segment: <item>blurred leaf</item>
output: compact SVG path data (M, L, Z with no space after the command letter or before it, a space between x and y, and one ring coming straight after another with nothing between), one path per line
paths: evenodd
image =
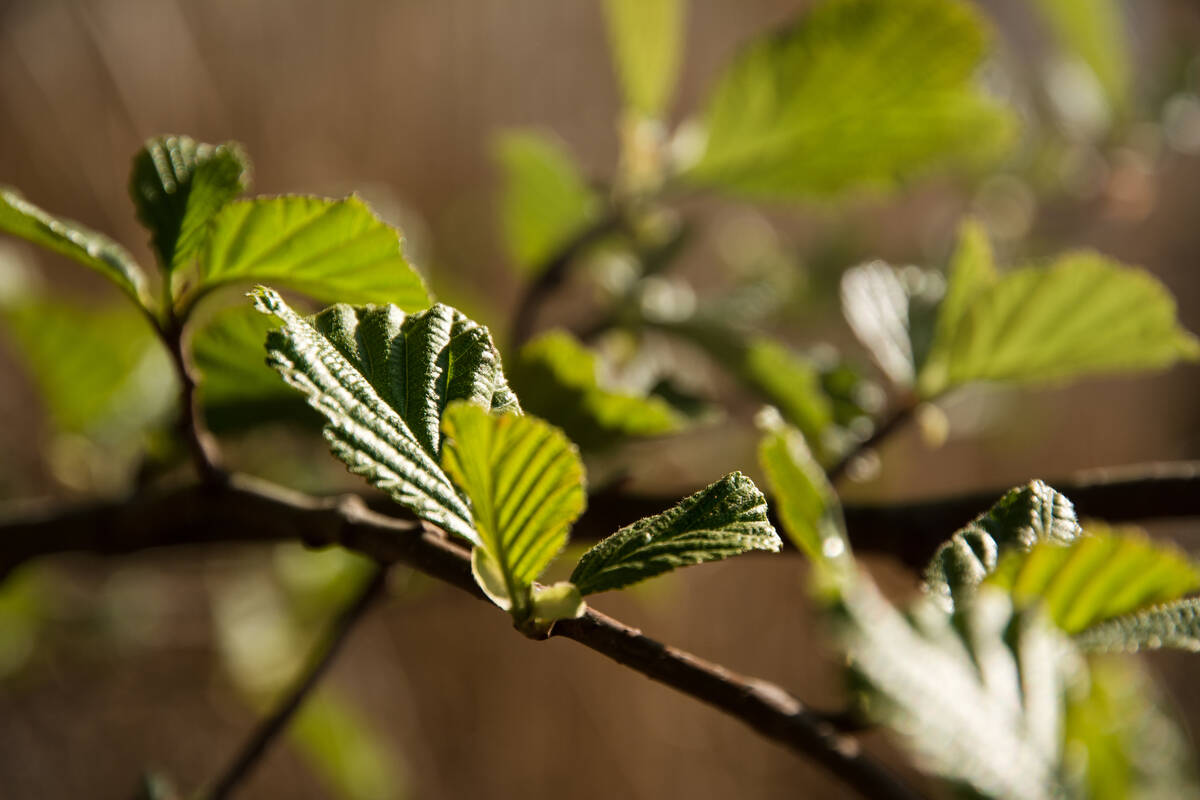
M971 381L1037 382L1073 378L1088 374L1160 368L1179 361L1200 359L1200 342L1178 324L1174 299L1158 280L1142 270L1124 267L1095 253L1079 252L1063 256L1047 268L1029 267L1011 271L976 291L952 334L940 338L917 382L922 396L929 398Z
M599 212L600 201L591 189L563 144L555 138L533 131L508 131L498 136L495 143L495 156L503 172L503 191L500 199L502 231L510 259L527 277L531 277L571 239L595 220Z
M1094 625L1076 636L1076 642L1083 650L1091 652L1135 652L1142 649L1151 650L1169 648L1200 652L1200 598L1190 597L1166 603L1126 615L1112 618Z
M532 616L531 586L566 544L569 528L586 506L583 467L576 448L560 430L533 416L498 414L469 402L455 402L445 409L442 428L446 443L442 456L442 468L470 503L479 545L475 551L483 551L491 563L475 571L498 572L501 581L482 579L479 584L496 604L511 613L519 626Z
M919 173L953 162L983 162L1001 154L1013 137L1014 117L975 86L974 74L985 51L984 24L969 4L952 0L915 0L901 4L886 0L825 0L792 27L754 42L737 57L720 80L706 111L707 145L701 160L683 175L688 181L746 196L778 200L829 197L857 189L888 189Z
M1183 730L1161 707L1161 700L1151 680L1133 659L1093 658L1090 662L1087 694L1070 695L1066 710L1065 749L1070 766L1082 772L1084 795L1092 800L1145 800L1189 797L1200 795L1200 786L1197 782L1191 744Z
M335 200L306 196L280 196L230 202L211 220L212 231L200 256L194 283L184 291L184 308L218 286L232 282L249 284L270 281L308 294L320 300L353 303L391 303L408 312L428 307L429 301L422 278L403 257L401 233L384 223L356 196ZM178 283L190 277L181 272L174 275Z
M643 397L607 389L600 384L595 354L565 332L553 331L542 335L524 346L509 372L526 410L561 426L570 439L586 450L597 449L615 444L623 438L658 436L682 430L686 421L664 400L657 397Z
M1074 634L1104 620L1177 598L1200 587L1200 571L1183 555L1174 548L1149 542L1144 535L1105 533L1080 537L1065 545L1054 542L1040 542L1028 551L1012 553L1002 559L996 570L985 582L1008 591L1018 606L1042 605L1051 621L1067 633Z
M153 305L145 275L129 253L112 239L72 221L53 216L24 199L13 189L0 187L0 231L9 233L72 259L103 274L136 302L149 309Z
M259 287L254 294L257 309L283 320L283 327L270 333L267 340L268 361L290 385L307 395L309 404L327 417L324 433L333 453L359 475L422 518L478 545L470 510L440 466L442 412L452 400L463 399L487 405L498 411L518 410L516 399L504 380L499 357L486 330L452 308L438 304L425 311L407 315L396 306L353 307L339 304L307 319L297 315L274 290Z
M930 273L915 268L897 269L881 261L876 261L847 270L841 279L841 302L844 315L860 342L867 348L888 378L899 387L911 386L920 365L924 362L934 335L935 317L942 294L940 281Z
M907 619L887 602L868 581L862 579L847 592L838 610L840 636L855 678L864 691L865 708L871 718L893 727L924 768L970 788L983 797L1010 800L1049 800L1069 796L1060 769L1064 695L1078 677L1070 666L1078 662L1067 641L1035 614L1014 614L1007 598L997 590L982 590L952 616L922 600Z
M930 376L944 375L948 367L945 363L963 319L978 295L998 280L990 241L982 224L974 220L967 220L960 227L957 245L950 259L946 289L941 304L937 309L934 333L924 363L920 365L921 379L926 382L937 379Z
M605 0L604 7L610 44L626 107L646 116L657 117L662 115L677 81L681 57L686 9L685 0Z
M978 585L997 568L1000 559L1012 551L1026 552L1039 542L1070 543L1082 534L1071 502L1063 495L1037 480L1025 486L1012 489L991 508L956 533L936 551L924 574L926 591L945 608L956 607L963 598L971 596Z
M58 301L36 300L5 308L0 317L34 379L56 427L62 432L117 435L139 432L162 418L174 397L173 374L169 359L142 312L128 305L97 309Z
M304 704L289 727L289 738L300 750L310 765L337 796L346 800L398 800L408 796L404 771L393 749L372 728L367 718L332 689L318 689Z
M209 223L221 208L247 188L249 164L239 145L231 143L216 146L197 142L186 136L169 136L150 139L134 158L129 188L139 219L152 234L152 245L165 271L169 272L192 259L199 253L207 238Z
M1110 105L1118 111L1128 105L1131 79L1130 54L1121 0L1033 0L1033 5L1040 12L1064 50L1085 63L1092 71L1103 89Z
M739 472L734 472L702 490L684 499L668 510L625 527L600 542L582 556L570 578L584 595L621 588L685 566L720 560L754 550L778 552L783 544L767 517L766 500L751 480Z
M43 567L44 561L17 569L0 583L0 681L17 672L28 663L35 650L40 632L51 610L47 601L54 595L53 587Z
M767 477L777 510L786 532L795 546L815 564L821 564L841 557L849 553L840 503L822 468L813 457L799 431L789 426L780 424L767 431L759 443L759 461Z

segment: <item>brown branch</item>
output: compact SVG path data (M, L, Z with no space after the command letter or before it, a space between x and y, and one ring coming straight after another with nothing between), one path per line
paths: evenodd
M353 629L378 597L386 584L387 568L377 567L353 599L332 623L324 641L318 648L296 683L284 696L279 704L256 728L235 755L234 759L214 782L206 794L207 800L226 800L250 774L268 748L284 730L331 665Z
M868 438L857 444L826 472L830 484L837 484L845 475L855 460L865 453L878 447L888 438L906 424L915 412L917 405L915 398L906 398L871 434Z
M66 511L32 510L0 522L4 542L13 545L0 561L0 575L33 555L75 550L114 554L168 545L237 541L254 542L300 539L313 546L339 544L387 564L401 562L484 600L470 573L469 553L439 530L420 522L384 516L368 509L358 496L318 499L245 476L231 475L226 483L184 487L163 493L138 495L126 501L82 507ZM782 688L766 682L744 677L680 650L662 644L591 609L581 619L557 624L551 634L571 639L737 718L762 734L816 761L869 798L913 798L917 796L860 750L857 741L839 733L822 715L812 712Z
M158 328L162 340L170 354L180 385L180 405L177 431L188 447L192 461L201 480L206 483L219 483L226 478L216 442L202 424L203 414L194 371L191 366L185 341L186 330L182 321L172 313L165 327Z

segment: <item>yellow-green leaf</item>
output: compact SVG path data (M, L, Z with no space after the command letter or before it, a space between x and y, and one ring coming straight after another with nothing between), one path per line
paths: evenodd
M683 26L686 9L685 0L605 0L604 7L610 44L626 106L641 114L652 117L661 116L669 100L678 76L683 40Z

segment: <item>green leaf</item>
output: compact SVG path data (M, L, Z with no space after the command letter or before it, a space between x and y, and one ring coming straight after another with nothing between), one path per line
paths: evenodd
M917 381L921 396L928 398L973 381L1035 382L1070 379L1084 375L1165 367L1179 361L1200 359L1200 342L1178 324L1174 299L1158 280L1142 270L1122 266L1097 254L1082 252L1065 255L1048 267L1030 267L1014 270L974 292L952 334L941 335Z
M737 471L685 499L666 511L626 526L588 550L580 559L570 578L583 595L625 587L684 566L720 560L752 550L779 551L782 543L767 516L766 500L751 480Z
M856 336L872 355L890 381L901 387L911 386L919 368L926 358L934 333L937 308L942 298L942 283L937 276L916 268L897 269L881 261L875 261L848 270L843 274L840 290L843 313Z
M221 310L195 331L191 341L193 361L200 374L199 391L203 404L206 424L215 433L239 431L257 425L281 422L308 421L316 419L301 398L280 381L278 376L265 362L263 345L269 332L279 327L276 321L247 305Z
M170 272L194 258L200 251L208 235L208 225L221 208L244 191L248 185L249 164L239 145L231 143L216 146L197 142L186 136L167 136L149 140L134 158L129 188L139 219L152 234L152 245L165 271Z
M1109 104L1118 111L1128 105L1131 80L1130 55L1122 4L1119 0L1033 0L1033 4L1043 17L1058 40L1060 47L1089 67L1103 88Z
M925 384L942 382L947 369L946 360L965 315L980 292L994 284L997 280L992 248L985 229L978 221L969 219L960 226L958 241L949 265L947 284L944 296L936 311L936 320L932 339L924 362L920 367L921 381Z
M1051 620L1068 634L1078 633L1104 620L1177 598L1200 587L1200 571L1177 549L1148 541L1144 535L1104 533L1079 537L1065 546L1052 542L1041 542L1026 552L1008 554L986 582L1009 592L1018 606L1042 605Z
M141 311L127 305L99 309L57 301L37 300L4 309L0 316L37 385L58 431L106 436L136 433L161 420L174 399L175 389L169 358Z
M146 308L152 308L153 303L147 285L146 277L129 253L109 237L91 230L75 222L53 216L24 199L13 189L0 187L0 231L9 233L72 259L104 275L136 302Z
M487 331L452 308L438 304L425 311L407 315L396 306L333 306L308 319L296 314L275 291L260 287L253 294L257 309L280 319L284 325L267 337L268 362L290 385L306 394L309 404L328 419L323 432L334 454L352 470L421 517L478 545L479 541L470 510L439 465L441 453L441 416L449 402L466 399L501 411L520 410L505 381L499 356Z
M661 116L677 81L682 51L685 0L605 0L604 7L610 44L626 106L636 112L649 117Z
M500 199L500 216L504 241L511 261L528 277L536 277L536 272L570 240L598 218L600 202L585 180L565 146L557 139L535 131L515 130L502 133L495 141L494 153L503 174L503 187Z
M1189 597L1110 619L1092 626L1075 637L1078 645L1088 652L1134 652L1144 649L1150 650L1169 648L1200 652L1200 598Z
M230 283L274 282L324 301L335 300L352 304L389 303L409 312L429 306L429 299L421 277L403 257L401 234L378 218L364 202L354 195L340 201L308 196L280 196L230 202L212 219L211 233L198 261L198 270L180 303L186 309L211 289ZM182 272L176 274L177 280L189 278Z
M791 28L755 41L736 58L718 84L706 111L707 144L701 159L682 176L691 182L749 197L781 200L831 197L856 189L888 189L915 175L949 163L976 163L989 160L1003 151L1014 136L1014 118L975 85L974 74L985 51L984 24L969 4L955 0L915 0L901 4L886 0L825 0Z
M577 450L561 431L536 417L498 414L469 402L456 402L446 409L441 429L447 441L442 456L442 468L470 502L482 555L472 558L481 587L500 607L510 611L519 625L532 615L531 586L566 544L569 528L585 508L584 472Z
M813 457L799 431L787 425L777 424L766 432L759 444L759 461L766 475L784 529L795 546L816 565L848 556L850 551L839 501L823 470Z
M1066 544L1078 538L1082 533L1070 501L1063 495L1037 480L1025 486L1012 489L990 509L957 532L937 550L924 574L925 589L946 608L954 607L965 597L971 596L978 585L997 568L1000 559L1011 551L1026 552L1039 542Z
M847 592L837 611L839 633L869 717L895 729L921 764L932 772L969 787L981 797L1011 800L1048 800L1069 796L1060 770L1064 695L1079 679L1077 658L1064 638L1035 614L1015 613L1003 592L982 590L952 616L923 600L907 617L890 605L866 579Z
M371 723L371 716L350 703L341 693L329 688L319 688L303 705L288 730L288 737L310 766L337 797L347 800L401 800L409 795L403 760L398 758L394 747Z
M574 619L583 615L587 607L577 586L567 581L561 581L548 586L535 586L532 595L532 615L537 624L544 625L562 619Z
M570 439L586 450L598 449L615 444L623 438L659 436L679 431L684 427L684 419L664 400L657 397L644 397L608 389L600 384L596 356L566 332L553 331L538 337L523 347L509 372L526 410L562 427Z

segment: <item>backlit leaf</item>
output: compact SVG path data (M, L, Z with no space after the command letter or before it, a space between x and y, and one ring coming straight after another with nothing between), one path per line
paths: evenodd
M787 425L778 425L765 433L759 445L759 461L767 477L777 510L786 532L795 546L813 562L818 564L848 555L849 551L840 504L823 470L813 457L799 431Z
M659 116L664 110L677 79L681 54L686 0L605 0L604 7L611 49L627 107L646 116Z

